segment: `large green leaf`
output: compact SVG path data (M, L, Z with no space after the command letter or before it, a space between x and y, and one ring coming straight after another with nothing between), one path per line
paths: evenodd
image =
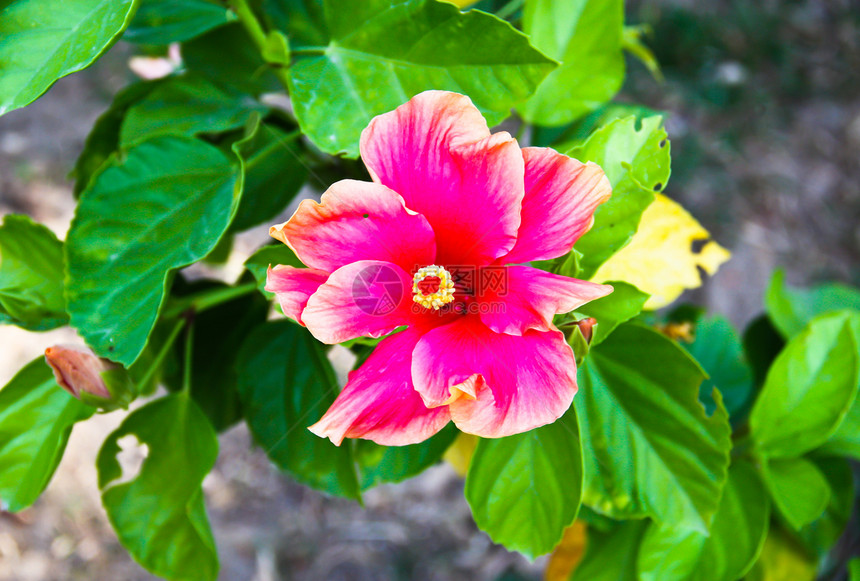
M58 79L89 66L118 38L129 23L136 8L137 0L64 0L60 2L52 0L8 0L0 4L0 105L0 114L25 106L39 97Z
M785 284L785 271L775 270L765 295L765 305L769 316L775 325L786 339L790 338L803 330L807 323L819 314L844 309L860 310L860 290L840 284L827 284L818 286L808 290L791 288Z
M302 48L302 38L295 39L293 55L300 56L290 69L291 93L296 115L304 132L324 151L357 157L360 133L374 116L393 109L424 89L446 89L469 95L479 108L490 113L495 121L501 121L515 103L529 97L539 82L557 65L529 44L527 37L497 17L475 10L463 13L451 4L434 0L324 0L326 47Z
M582 494L583 468L582 452L575 410L571 408L563 417L549 425L524 433L497 439L483 439L479 441L470 465L466 481L465 495L476 523L496 542L531 557L549 552L561 539L565 529L572 523L579 509Z
M586 470L584 503L613 518L633 518L650 516L665 525L685 527L704 533L717 509L729 462L730 436L727 414L718 395L716 412L709 419L698 399L698 388L705 375L696 362L677 344L652 329L628 323L618 327L612 335L591 351L579 374L580 391L574 401L580 419Z
M752 371L746 362L740 338L728 320L721 316L701 318L696 325L694 343L681 343L694 357L710 376L701 384L699 396L709 414L716 408L712 397L713 389L718 388L723 398L724 403L733 423L741 419L748 412L753 386Z
M592 527L588 529L585 555L571 577L571 581L638 581L637 568L637 557L640 544L648 526L648 520L632 520L617 524L606 532Z
M144 143L130 150L124 158L114 157L92 181L82 195L66 243L67 273L67 301L72 323L98 354L130 366L144 347L164 297L167 272L199 260L213 249L233 217L241 192L241 175L237 175L237 168L216 148L192 138L162 137Z
M598 323L594 330L591 346L596 345L602 342L618 325L631 319L640 313L649 296L632 285L621 281L607 281L612 285L614 290L611 294L591 302L576 310L580 313L595 318Z
M821 315L812 321L806 329L791 340L774 362L750 415L750 430L759 453L771 457L791 457L798 456L823 444L841 423L855 399L860 379L860 348L857 341L860 336L860 312L842 311L835 313Z
M161 45L188 40L224 24L236 20L236 15L219 3L208 0L144 0L124 35L123 40L142 44Z
M125 147L161 135L181 135L190 136L200 133L214 133L243 126L252 112L264 113L267 109L250 96L233 90L223 89L200 75L187 74L174 77L162 83L128 109L120 131L120 142Z
M713 521L709 536L695 531L653 523L648 529L641 544L638 560L639 581L733 581L742 577L752 566L760 553L767 535L770 515L770 501L766 490L752 466L739 460L730 468L728 481Z
M298 131L288 133L271 124L261 123L252 134L235 145L238 155L244 159L245 177L243 196L236 216L231 224L231 231L242 231L275 218L298 193L309 175L301 157L303 152L297 141L300 135Z
M595 109L613 97L620 88L624 78L625 65L622 47L624 8L624 0L575 0L568 2L553 0L527 0L524 11L523 28L538 49L563 63L539 85L535 94L519 108L525 120L531 123L552 126L565 124Z
M51 230L23 215L6 215L0 225L0 323L11 323L29 330L45 330L62 326L68 322L63 294L63 245Z
M580 262L581 278L589 278L603 262L628 243L637 230L642 213L655 198L654 192L661 191L667 184L670 174L670 146L660 115L639 120L632 116L616 120L598 130L583 145L567 150L566 154L582 161L593 161L603 168L612 185L612 197L596 209L593 228L577 241L576 248L583 256Z
M763 478L774 502L787 522L794 528L798 529L816 520L825 510L830 500L831 491L828 481L815 464L805 458L775 458L762 461L761 468Z
M14 513L32 504L48 484L62 456L72 428L75 423L91 416L95 410L77 400L57 385L52 372L41 356L20 370L7 385L0 389L0 506Z
M336 446L328 440L313 434L306 428L319 419L334 400L337 390L337 382L322 346L306 330L285 319L258 328L245 342L237 359L238 385L246 420L257 442L279 468L287 471L299 481L329 493L350 498L360 498L359 486L350 445Z
M361 489L365 490L384 482L399 482L417 474L440 461L459 433L452 423L424 442L403 446L382 446L368 440L355 440L355 457L361 477L360 482Z
M204 478L214 465L218 451L217 436L205 416L191 399L184 395L172 395L154 401L132 412L104 443L97 458L98 477L105 511L121 543L140 564L154 574L170 580L215 580L218 569L217 552L204 506L201 485ZM146 457L137 474L125 474L117 457L125 448L121 441L135 440L140 447L146 446Z

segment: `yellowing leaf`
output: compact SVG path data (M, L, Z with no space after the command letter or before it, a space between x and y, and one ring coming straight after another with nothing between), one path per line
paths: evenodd
M815 565L805 553L802 548L782 531L778 529L771 529L758 560L745 578L748 581L814 581L816 574Z
M544 576L545 581L567 581L582 559L586 548L587 530L586 524L582 521L576 519L565 531L562 539L551 555Z
M701 268L711 275L715 273L720 265L729 259L731 253L710 239L709 233L681 206L662 194L657 194L656 199L643 213L637 232L629 244L614 255L598 269L592 279L596 281L620 280L628 282L651 295L643 308L656 309L673 302L684 290L701 286L702 280L697 267Z
M461 477L465 477L468 471L470 463L479 439L478 437L471 434L460 433L455 440L452 445L448 448L443 457L455 470Z

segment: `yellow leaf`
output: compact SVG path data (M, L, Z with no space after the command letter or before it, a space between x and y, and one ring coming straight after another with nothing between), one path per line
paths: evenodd
M816 569L814 564L795 541L779 529L772 528L767 537L760 556L756 563L745 577L748 581L813 581L816 576Z
M565 531L562 539L551 555L544 576L545 581L567 581L582 559L586 548L587 528L583 521L576 520Z
M701 286L702 280L697 267L701 268L710 275L714 274L720 265L729 259L730 253L710 238L710 234L681 206L662 194L657 194L656 199L643 213L638 229L631 242L602 265L591 279L595 281L619 280L628 282L651 295L643 308L653 310L667 305L677 299L684 290Z
M455 470L461 477L465 477L478 442L478 437L470 434L460 433L456 439L446 451L443 457L446 461L450 463Z

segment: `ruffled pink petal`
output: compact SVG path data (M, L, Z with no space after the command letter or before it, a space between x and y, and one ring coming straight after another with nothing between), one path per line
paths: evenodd
M528 147L522 150L525 161L525 197L522 205L521 222L516 244L508 255L498 261L509 264L556 258L569 252L577 239L592 226L595 208L611 196L611 186L601 167L591 162L585 164L547 148Z
M275 293L285 315L304 325L301 316L302 312L307 304L309 298L328 279L328 272L311 268L303 269L287 265L277 265L273 268L269 266L265 290Z
M474 316L464 316L459 321L433 330L424 335L413 352L412 375L415 387L427 406L448 405L452 419L462 431L485 437L501 437L519 433L553 422L568 409L577 390L575 361L572 350L565 342L563 334L556 329L545 332L530 330L519 336L494 333Z
M302 262L310 267L332 272L342 266L360 260L380 260L393 263L408 271L433 263L435 256L435 241L433 231L424 217L406 209L403 199L399 194L379 184L352 180L343 180L332 185L322 196L320 204L310 199L303 201L288 222L270 228L270 235L290 246Z
M362 157L375 181L385 185L402 195L408 207L426 216L436 234L437 264L457 264L474 265L487 264L513 248L520 223L520 208L524 194L524 163L518 143L507 132L490 135L485 121L468 97L444 91L428 91L418 95L394 111L376 117L363 132L360 145Z
M314 336L323 343L335 344L362 336L379 337L393 331L398 327L409 323L414 316L412 309L411 276L394 263L379 261L359 261L340 268L330 275L324 284L310 297L302 314L302 320Z
M369 439L384 445L406 445L421 442L441 430L450 420L448 409L444 407L431 409L425 407L420 397L413 388L410 367L412 350L422 335L422 330L411 328L383 340L360 368L350 373L347 384L320 421L309 428L314 434L329 438L338 446L345 437Z
M479 311L481 320L494 332L515 335L521 335L529 329L548 331L553 328L552 321L554 315L572 311L586 303L609 294L613 290L611 286L599 284L554 274L532 267L515 265L507 267L507 276L504 284L500 286L496 292L488 293L480 298L486 307Z

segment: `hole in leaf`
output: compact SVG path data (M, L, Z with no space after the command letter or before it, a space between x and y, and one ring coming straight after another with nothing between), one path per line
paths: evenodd
M659 146L660 148L664 148L667 142L667 141L665 138L659 142Z
M128 434L117 440L117 444L121 450L116 457L117 461L121 467L122 473L120 477L110 482L104 489L135 480L139 475L144 462L148 456L148 447L145 443L141 443L134 434Z
M662 182L657 182L654 186L654 191L660 191L662 188Z
M709 242L709 238L698 239L692 240L691 245L691 252L695 254L701 253L705 245Z

